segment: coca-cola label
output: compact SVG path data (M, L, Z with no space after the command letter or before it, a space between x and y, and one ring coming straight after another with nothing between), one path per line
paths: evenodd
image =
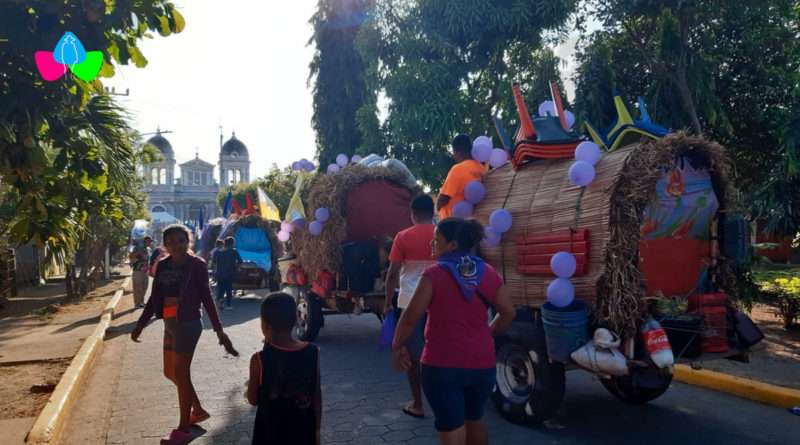
M648 353L652 354L657 351L665 349L671 349L671 347L666 333L662 327L657 329L653 329L643 333L643 336Z

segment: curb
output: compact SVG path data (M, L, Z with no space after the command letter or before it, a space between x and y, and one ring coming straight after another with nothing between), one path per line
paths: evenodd
M86 338L65 372L27 435L25 443L29 445L42 445L54 442L61 430L65 416L64 415L71 407L79 388L104 340L105 332L113 318L115 309L131 279L130 275L123 282L121 287L107 304L101 314L99 323L91 335Z
M761 382L708 370L696 370L685 364L675 364L674 379L686 383L707 388L783 408L795 406L800 406L800 390L782 387Z

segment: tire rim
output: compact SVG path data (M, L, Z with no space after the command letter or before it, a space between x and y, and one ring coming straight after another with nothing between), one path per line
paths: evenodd
M535 377L533 367L526 350L515 344L506 344L501 347L497 354L496 382L497 386L497 391L508 401L515 404L525 404L533 392Z

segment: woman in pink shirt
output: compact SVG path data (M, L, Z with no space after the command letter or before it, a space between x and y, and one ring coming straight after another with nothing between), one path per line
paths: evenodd
M514 307L499 274L489 265L472 253L483 236L483 228L477 221L458 218L446 218L436 226L431 244L433 257L437 262L423 272L409 304L399 320L392 347L395 368L399 371L407 370L411 363L404 344L425 312L429 315L425 331L425 345L421 359L421 374L423 391L435 415L435 423L442 445L488 444L488 431L481 419L495 380L495 356L493 336L504 332L511 324L515 315ZM487 310L491 305L497 313L491 323L487 323Z

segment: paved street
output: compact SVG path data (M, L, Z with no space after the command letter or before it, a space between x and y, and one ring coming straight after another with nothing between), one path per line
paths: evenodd
M538 443L565 444L777 444L800 443L800 418L781 409L698 388L677 383L662 397L648 405L633 406L617 401L585 371L570 371L567 377L567 395L558 416L546 424L535 428L525 428L505 422L490 405L486 407L491 443L507 445ZM374 315L366 314L361 316L329 315L316 343L322 348L323 444L438 444L430 410L426 419L414 419L400 412L402 404L410 398L404 375L392 371L389 352L377 353L378 321ZM141 344L131 343L127 335L140 311L128 310L120 317L76 403L60 443L157 444L159 437L168 433L177 424L177 397L175 388L162 376L161 365L162 322L152 322L143 333ZM193 365L193 377L200 399L213 417L195 430L199 437L192 444L249 444L255 409L246 404L244 397L249 357L260 348L261 337L258 319L258 300L253 296L235 301L233 310L222 313L223 324L241 354L239 358L225 356L207 322Z

